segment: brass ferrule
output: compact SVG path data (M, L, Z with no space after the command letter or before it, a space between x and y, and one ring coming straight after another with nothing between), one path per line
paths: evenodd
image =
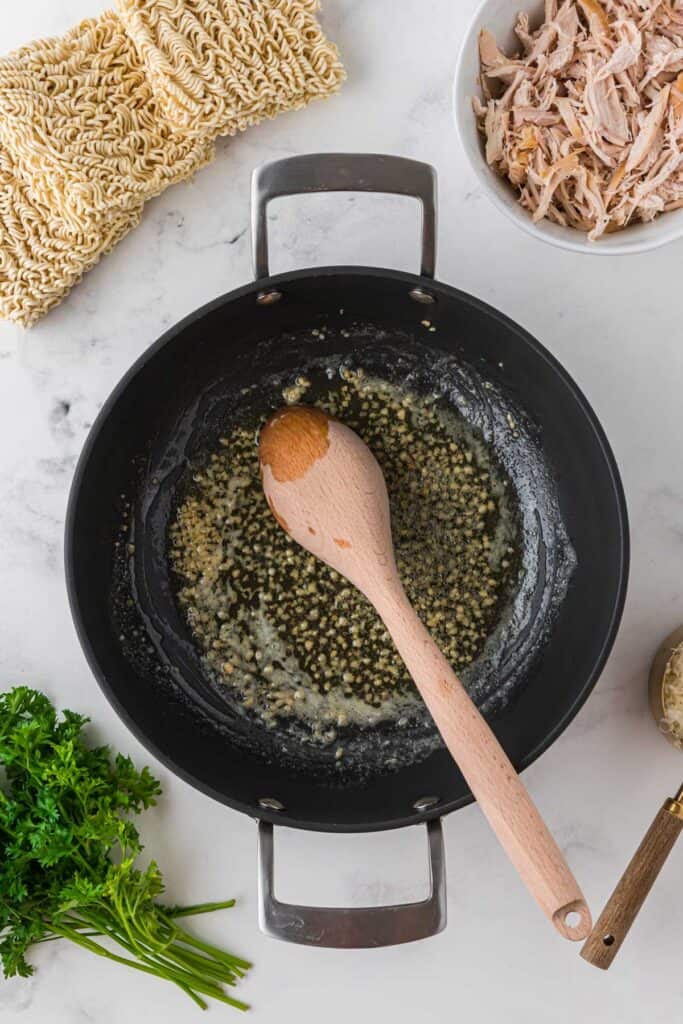
M683 822L683 792L680 790L675 799L666 800L665 806L666 810L672 815L682 820Z

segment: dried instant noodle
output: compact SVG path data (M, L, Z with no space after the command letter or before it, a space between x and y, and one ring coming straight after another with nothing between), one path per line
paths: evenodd
M29 326L67 293L71 286L139 220L143 203L170 185L188 178L213 158L215 135L233 133L285 109L294 109L336 90L345 76L335 47L326 40L315 18L316 0L156 0L120 0L118 9L84 21L60 37L27 44L0 62L0 315Z
M187 134L231 135L282 111L302 107L315 98L326 96L337 89L345 76L336 48L327 41L315 16L319 0L268 0L258 3L247 0L117 0L121 18L144 63L145 71L168 123Z

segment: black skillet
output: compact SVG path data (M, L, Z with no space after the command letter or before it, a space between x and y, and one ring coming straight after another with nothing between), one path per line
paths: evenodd
M444 748L395 771L376 770L363 780L332 784L320 770L253 723L232 713L200 676L191 644L176 611L164 556L165 528L174 490L190 455L211 440L241 396L272 374L298 368L303 358L343 354L359 346L354 323L392 347L422 361L444 356L472 367L517 402L534 428L552 476L560 513L576 557L568 587L541 650L527 669L516 697L491 722L497 735L519 771L536 759L565 729L594 687L613 643L624 603L628 568L628 519L617 467L604 434L588 402L560 364L522 328L482 302L434 279L436 179L429 165L388 156L329 154L290 158L264 166L255 173L252 203L256 281L210 302L168 331L144 353L110 395L89 435L76 471L66 525L66 572L73 616L86 656L109 701L140 740L174 772L210 796L259 820L261 925L268 933L300 943L334 946L377 946L431 935L445 925L445 878L440 817L471 802L469 790ZM321 831L372 831L421 823L428 824L432 893L425 902L397 907L348 910L288 906L274 899L272 823ZM421 202L423 219L421 276L367 267L333 267L268 276L266 205L277 196L319 191L380 191L413 196ZM130 590L122 595L121 564L130 562ZM435 327L425 347L425 318ZM128 560L129 529L137 530ZM131 619L122 633L121 614Z

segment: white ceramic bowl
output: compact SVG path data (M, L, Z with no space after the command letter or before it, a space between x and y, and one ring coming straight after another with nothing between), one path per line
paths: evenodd
M559 247L583 253L605 255L636 253L654 249L683 236L683 209L665 213L652 222L630 226L622 231L607 235L592 243L582 232L555 224L546 219L534 224L530 214L521 207L511 186L486 164L483 140L478 130L471 102L473 95L480 94L479 78L478 34L483 27L489 29L504 52L512 53L519 45L513 30L518 10L528 11L532 25L540 23L544 5L542 0L483 0L465 35L455 73L453 96L454 115L461 141L472 168L485 193L504 214L530 235Z

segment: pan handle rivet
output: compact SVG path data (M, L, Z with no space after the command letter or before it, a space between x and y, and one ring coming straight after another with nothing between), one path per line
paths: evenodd
M420 287L414 287L409 293L410 298L419 303L426 305L435 303L436 300L433 294Z
M264 797L258 799L259 806L263 809L277 812L285 810L285 806L278 800L274 798Z
M413 804L414 809L419 812L425 811L436 805L439 801L438 796L425 796L417 799Z
M283 296L283 293L275 289L266 291L262 291L257 294L256 301L261 306L269 306L273 305L281 300Z

